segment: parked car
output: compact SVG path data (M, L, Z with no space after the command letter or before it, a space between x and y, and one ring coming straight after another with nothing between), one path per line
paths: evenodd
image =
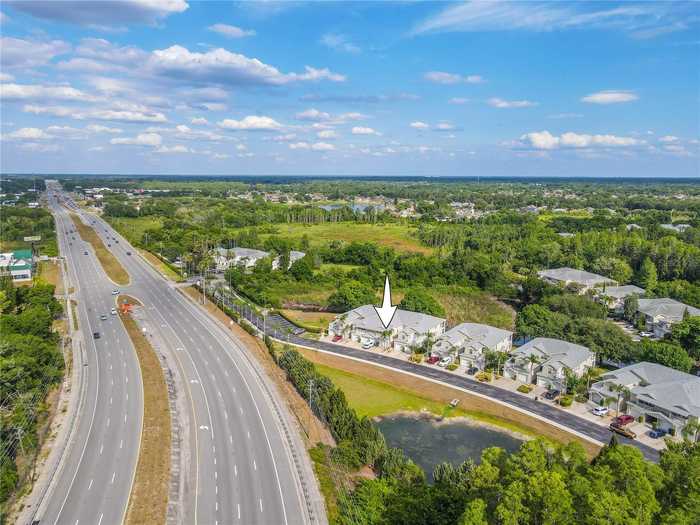
M113 290L112 293L112 295L118 295L119 293L119 291L117 290Z
M116 308L112 308L110 312L112 316L113 315L117 315L117 311Z
M609 410L609 408L605 406L596 406L592 411L594 415L600 416L602 417L608 414Z
M561 393L559 390L553 389L545 392L543 395L544 398L549 400L553 400L557 398L560 394Z
M624 426L633 422L634 421L634 417L630 415L626 414L625 414L617 416L614 420L614 424L621 426Z
M659 428L660 429L652 429L649 433L649 437L656 439L664 437L667 433L667 431Z
M368 341L364 341L361 346L362 346L363 349L369 349L375 346L375 342L372 340L366 340Z
M477 367L469 367L466 372L468 375L472 375L476 374L479 370Z
M452 358L450 357L445 357L441 359L440 360L437 364L441 367L445 367L449 365L452 361Z
M88 251L84 251L84 255L88 255Z
M107 320L107 315L103 314L101 315L100 316L100 320L104 321Z
M127 256L130 256L131 254L130 250L129 252L128 250L126 253Z
M643 331L639 333L640 337L647 338L649 338L653 336L653 332Z
M610 430L630 439L635 439L637 434L632 431L624 426L615 423L611 423L609 427Z
M342 340L342 336L340 335L336 335L332 337L332 342L338 342Z
M428 364L436 364L440 359L440 357L435 355L429 357L428 358L426 361Z
M101 335L100 336L100 332L94 332L93 335L94 339L100 339Z

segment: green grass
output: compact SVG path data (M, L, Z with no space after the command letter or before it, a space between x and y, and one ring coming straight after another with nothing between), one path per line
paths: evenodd
M321 272L337 270L343 271L345 272L360 268L360 265L345 264L335 263L322 263L320 269Z
M514 326L515 314L514 310L508 306L498 301L491 295L483 291L455 286L441 287L430 291L443 307L447 315L448 323L450 327L463 322L472 322L486 324L500 328L512 330Z
M319 484L320 490L325 500L327 517L330 524L336 523L339 517L338 504L338 484L334 481L332 468L329 466L330 462L326 449L322 444L318 444L316 447L309 450L309 454L312 460L315 473Z
M310 225L298 224L281 224L275 225L276 235L291 240L299 240L306 234L312 246L320 246L334 240L339 240L349 242L375 242L382 246L391 247L400 252L409 252L432 253L432 249L421 245L414 233L415 229L405 224L399 223L375 224L367 224L351 222L341 222ZM261 235L262 239L267 235Z
M361 416L374 417L386 415L404 411L413 412L427 411L435 415L445 417L464 417L524 435L530 437L543 437L537 435L530 429L508 420L478 411L468 410L458 407L452 408L443 403L423 397L411 391L386 383L316 363L316 367L319 372L332 380L335 385L343 391L350 406Z
M145 231L151 229L156 229L162 227L162 223L160 219L149 216L148 217L128 218L115 218L105 217L111 225L131 243L136 244L140 243Z
M316 331L325 330L330 322L335 318L336 314L325 312L316 312L285 309L280 312L290 321L307 330Z

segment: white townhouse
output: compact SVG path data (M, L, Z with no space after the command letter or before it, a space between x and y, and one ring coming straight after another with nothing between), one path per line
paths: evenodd
M544 281L554 285L567 286L572 284L578 286L581 294L596 287L609 286L616 286L618 283L612 279L593 273L581 270L564 267L562 268L550 269L537 272L539 277Z
M616 406L619 394L621 409L637 419L642 418L646 423L654 425L678 435L689 422L700 420L700 378L656 363L640 362L602 375L597 382L592 384L589 390L589 400L595 404ZM619 393L619 387L627 390Z
M216 248L214 259L216 265L217 271L223 271L232 266L238 266L242 265L247 268L252 268L261 260L270 256L269 252L255 249L243 248L242 247L229 249L221 248Z
M619 314L623 311L625 299L630 296L635 295L642 297L645 293L645 289L632 285L624 285L622 286L612 286L606 287L598 291L596 296L599 301L607 305L609 309L613 310Z
M437 339L432 348L432 353L444 357L459 357L461 365L483 369L485 365L485 351L510 352L512 348L512 332L487 325L475 323L462 323L447 331Z
M395 349L410 353L414 347L420 346L429 337L436 338L444 333L447 320L430 315L397 309L388 327L384 327L373 305L364 305L336 317L329 325L329 332L330 336L337 335L362 343L370 342L375 346L391 346Z
M504 376L525 383L535 383L539 386L562 391L566 390L567 371L578 377L582 377L588 369L595 365L595 354L586 347L561 340L541 337L532 340L513 351L510 358L504 366Z
M700 316L700 309L685 304L669 298L657 298L653 299L640 299L638 302L638 313L644 316L647 330L653 332L655 337L661 338L670 332L673 324L682 321L686 313L691 316Z

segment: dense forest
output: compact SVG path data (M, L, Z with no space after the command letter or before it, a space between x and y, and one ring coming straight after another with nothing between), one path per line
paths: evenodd
M26 464L29 456L35 453L38 445L37 426L44 416L46 408L44 403L47 392L61 380L64 363L63 357L58 347L59 336L52 328L53 322L62 312L61 304L54 298L54 289L53 285L36 283L30 287L15 287L9 278L0 278L0 331L2 338L0 345L0 442L0 503L4 503L19 482L18 463Z

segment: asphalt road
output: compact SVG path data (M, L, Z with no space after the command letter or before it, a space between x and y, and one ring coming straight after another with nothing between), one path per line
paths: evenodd
M185 376L194 438L189 453L193 463L186 476L183 522L205 525L236 524L280 525L310 523L312 519L302 495L298 471L294 467L290 446L260 379L245 356L245 349L234 337L194 305L148 265L126 241L101 219L82 212L89 222L95 221L95 229L131 276L131 283L122 290L138 299L145 305L145 313L159 340L164 341L173 354ZM313 522L324 522L325 518L315 513Z
M112 292L116 287L105 275L89 243L82 241L78 233L67 233L75 229L66 211L52 200L51 205L56 221L57 236L61 253L67 260L70 280L76 288L78 321L84 338L87 380L86 396L68 454L59 472L40 518L42 523L79 525L84 524L96 525L121 523L125 513L138 455L143 412L142 386L138 361L129 337L117 316L109 314L116 302ZM93 339L93 332L100 332L100 339ZM100 315L107 315L107 320L100 320Z

